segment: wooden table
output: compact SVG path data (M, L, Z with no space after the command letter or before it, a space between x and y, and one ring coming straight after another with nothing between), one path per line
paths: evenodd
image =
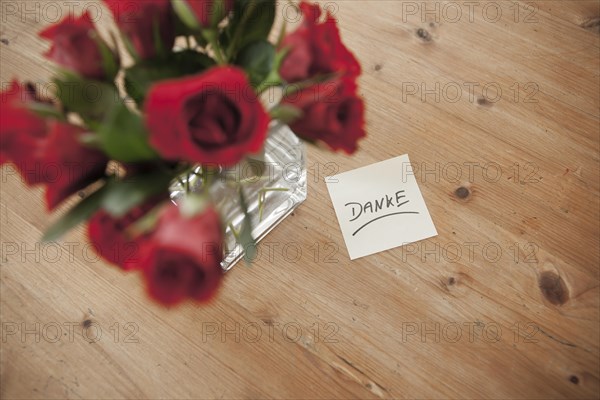
M591 1L400 2L360 0L328 3L339 21L344 40L363 63L361 91L367 103L368 135L355 158L308 149L309 199L265 239L260 259L250 267L240 265L228 274L218 300L203 308L187 304L172 311L149 302L137 275L123 273L95 259L79 228L60 244L40 245L41 231L50 224L38 190L27 190L12 170L3 167L1 185L1 398L414 398L597 398L600 389L599 346L599 2ZM409 153L421 189L439 233L438 237L350 262L323 177L403 154ZM44 84L52 71L40 55L47 45L36 38L36 32L70 6L78 13L90 2L2 2L1 53L3 86L14 76Z

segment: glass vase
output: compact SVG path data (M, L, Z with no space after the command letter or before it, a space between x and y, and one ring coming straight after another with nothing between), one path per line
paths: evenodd
M243 191L252 228L252 235L257 244L262 239L307 198L307 183L305 157L305 145L292 131L288 126L280 123L272 123L264 147L264 152L259 156L255 156L235 166L227 168L219 167L219 173L211 181L209 190L212 200L219 211L225 226L224 249L224 257L221 265L224 271L231 269L245 255L245 249L236 241L236 232L240 232L245 215L240 203L238 188L240 183ZM171 198L177 204L187 192L198 192L204 190L202 169L199 165L191 175L183 177L171 187Z

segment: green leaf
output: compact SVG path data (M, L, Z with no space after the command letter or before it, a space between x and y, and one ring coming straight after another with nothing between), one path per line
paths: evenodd
M102 201L102 205L105 210L114 217L119 218L123 216L133 208L141 204L147 199L160 193L168 191L173 175L163 170L158 170L151 173L142 174L131 177L121 181L112 181L108 190Z
M89 219L101 206L104 196L107 191L107 185L105 185L82 200L51 226L45 233L41 239L45 242L58 241L65 233L82 222Z
M56 97L60 100L66 112L74 112L80 115L84 121L99 121L103 120L109 110L117 103L122 103L116 88L112 85L97 81L84 79L78 75L64 71L61 78L55 78L54 81L57 90Z
M139 63L125 70L124 83L127 94L141 107L143 104L148 91L151 85L156 81L162 80L174 75L173 71L167 71L154 67L147 66L145 63Z
M212 12L211 21L211 27L216 27L219 23L226 16L225 9L225 1L223 0L213 0L211 11Z
M202 71L216 64L213 59L205 54L192 50L183 50L172 54L171 58L167 62L169 64L174 66L177 71L178 75L191 75Z
M176 14L186 27L194 31L198 31L201 27L199 21L198 21L186 0L172 0L172 5L174 9Z
M242 66L246 71L253 87L258 87L269 75L273 67L275 59L275 49L273 45L265 40L261 40L256 42L251 43L241 50L236 60L236 64Z
M101 147L108 156L113 159L124 162L135 162L151 160L158 158L157 154L148 142L148 135L141 116L132 112L123 104L119 104L112 108L111 112L106 119L97 132Z
M125 71L125 88L130 97L140 106L142 106L148 91L155 82L161 81L166 79L177 78L187 75L195 74L202 71L215 64L211 58L204 54L191 50L186 50L178 52L171 53L167 59L157 59L149 60L136 64Z
M234 12L233 17L228 24L226 36L229 38L227 48L227 54L229 59L235 58L238 51L250 43L261 40L266 40L272 28L275 19L276 9L276 0L239 0L234 2Z
M173 71L162 70L156 67L149 67L144 63L139 63L125 70L124 83L127 94L135 101L138 106L142 106L150 86L156 81L162 80L174 76L175 72Z
M30 110L34 112L40 116L46 118L51 118L63 121L65 120L65 117L60 111L57 107L52 104L47 103L43 102L30 102L27 106Z
M274 59L272 68L270 72L266 78L256 88L257 93L260 94L270 87L274 87L282 85L283 81L279 73L282 64L289 51L287 47L276 53Z
M120 69L120 65L118 57L108 45L99 37L97 37L96 42L100 51L102 60L103 69L106 75L109 80L113 80Z

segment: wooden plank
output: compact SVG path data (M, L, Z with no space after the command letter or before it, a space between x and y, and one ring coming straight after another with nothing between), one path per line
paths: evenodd
M123 273L93 258L81 227L70 234L61 245L40 245L39 238L49 221L42 204L40 190L28 190L8 165L1 168L0 191L0 281L2 340L0 354L1 398L469 398L592 398L599 393L599 191L599 37L594 24L600 14L597 1L475 2L472 22L465 2L353 1L329 3L339 21L344 40L362 62L361 91L367 103L368 137L354 158L313 148L308 149L309 199L264 240L257 262L249 267L239 265L228 276L217 300L205 307L184 306L168 311L148 301L138 275ZM416 177L439 233L438 237L350 262L323 177L406 153L410 154ZM40 55L47 46L35 37L51 14L24 14L25 0L3 4L0 53L2 85L15 76L45 85L52 68ZM453 23L452 6L467 14ZM109 28L112 22L104 13L99 24ZM89 344L100 327L103 336ZM53 342L58 325L63 336ZM496 8L503 16L492 23ZM498 86L503 94L494 99Z

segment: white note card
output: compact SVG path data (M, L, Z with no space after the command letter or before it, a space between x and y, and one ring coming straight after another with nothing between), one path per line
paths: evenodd
M401 156L326 178L327 186L351 260L435 236L437 232L416 181L408 156Z

